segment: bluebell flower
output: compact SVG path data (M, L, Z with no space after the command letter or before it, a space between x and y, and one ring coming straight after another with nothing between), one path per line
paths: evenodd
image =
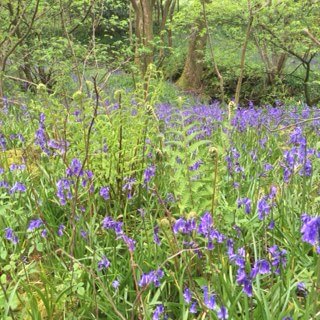
M211 230L212 230L213 224L213 220L211 214L208 212L207 212L201 217L200 222L198 226L198 233L201 235L207 236L209 235Z
M189 169L190 171L194 171L198 170L203 163L203 161L201 160L196 161L194 164L193 163L190 167L189 165Z
M196 314L198 312L197 307L197 302L195 301L193 302L192 303L190 307L189 312L192 314Z
M156 225L153 230L153 238L154 242L158 245L162 244L161 243L159 236L159 227L160 226Z
M65 230L65 226L62 224L61 223L58 229L57 234L59 237L63 236L64 230Z
M296 292L298 296L306 297L308 295L308 291L307 290L304 282L299 282L298 281L297 286Z
M138 284L140 287L144 287L147 286L152 283L157 287L161 286L160 285L160 281L163 277L164 276L164 272L160 269L159 269L155 271L151 271L148 273L143 273Z
M66 178L63 178L59 180L58 181L56 184L57 188L57 192L56 194L59 199L61 205L66 205L67 201L67 199L72 199L71 187L73 183L74 182Z
M153 320L159 320L161 316L162 315L163 315L165 310L163 305L161 304L157 306L153 314L152 319Z
M82 238L87 239L88 235L88 233L84 230L80 230L80 234Z
M151 178L155 176L156 168L153 164L152 166L147 167L144 172L144 183L147 184L151 179Z
M306 215L308 214L303 214L301 219L303 223L302 227L301 228L302 240L316 247L318 253L320 254L320 217L313 217Z
M70 164L68 168L66 170L66 176L70 177L73 176L78 177L83 175L82 164L80 160L76 158L75 158L73 159L72 159Z
M268 261L264 259L261 259L256 261L253 268L252 269L250 274L252 279L253 278L256 277L257 274L265 274L270 273L271 269L270 265Z
M126 244L130 252L133 252L135 249L135 245L136 241L133 239L124 234L122 235L121 236L123 240Z
M104 198L106 200L110 199L110 188L108 187L102 187L100 190L100 196Z
M271 207L269 203L267 201L267 197L262 197L258 202L258 216L260 220L263 220L265 216L269 214L271 209Z
M18 170L22 171L26 169L26 165L22 164L21 165L17 164L11 164L9 167L9 169L11 172L17 170Z
M99 261L98 262L98 270L101 271L101 270L109 268L110 264L110 261L105 257L107 256L103 256L101 260Z
M27 231L33 231L41 227L42 225L43 227L43 223L42 219L38 218L40 219L34 219L29 222L29 225Z
M18 238L13 231L12 228L7 227L6 229L5 227L5 238L10 241L14 244L16 245L17 244L19 240Z
M241 207L243 205L245 208L245 213L248 214L251 212L251 200L248 198L241 198L237 200L238 207Z
M274 220L270 220L270 222L268 226L268 229L273 230L275 226L275 221Z
M189 288L185 288L184 293L183 291L183 296L186 303L189 304L191 303L192 295L191 290Z
M210 294L209 296L208 292L208 288L209 287L205 286L201 289L203 289L204 301L205 306L209 309L212 310L215 308L216 303L214 295Z
M27 190L25 185L19 182L15 182L15 183L10 190L10 194L13 194L17 192L21 192L22 193L27 191L25 190Z
M228 310L225 308L227 307L221 306L222 307L218 310L217 315L218 319L223 320L229 319L228 318Z
M6 151L7 147L7 144L5 136L4 137L3 133L0 132L0 146L2 149L2 151Z
M47 229L43 229L41 233L41 237L46 238L48 234L48 233Z
M112 283L112 287L117 290L120 285L120 281L117 279L115 279Z
M112 219L112 218L108 216L104 218L102 222L102 225L104 229L110 229L115 231L115 232L118 236L123 234L123 228L122 230L123 224L122 222L118 222Z
M136 182L136 179L132 177L125 177L124 180L125 184L123 185L122 190L123 191L127 193L127 198L130 199L133 197L134 190L134 186Z
M280 250L277 245L271 246L268 250L271 256L271 263L274 268L275 266L275 272L276 274L280 274L280 267L285 267L286 265L287 260L286 257L286 250Z

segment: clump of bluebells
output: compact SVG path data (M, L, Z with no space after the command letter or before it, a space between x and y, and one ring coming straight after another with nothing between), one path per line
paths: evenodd
M271 107L259 108L250 103L249 107L235 110L229 122L226 110L218 104L174 107L168 104L156 106L155 113L159 120L150 122L139 137L125 131L133 127L139 132L140 105L134 101L128 106L108 101L107 105L99 105L89 141L88 154L83 153L83 145L68 132L76 132L82 125L87 129L88 114L77 105L71 105L70 122L63 138L42 113L35 131L19 130L11 131L2 124L0 135L0 150L3 156L14 147L24 146L32 140L40 153L39 171L44 170L44 174L31 175L28 159L2 161L0 169L1 215L4 249L0 255L0 263L8 280L4 286L10 295L22 281L24 290L29 284L17 276L31 271L44 272L41 285L46 286L45 279L51 276L57 289L65 293L58 299L66 299L65 307L74 301L82 312L74 311L76 317L92 317L92 310L102 316L144 319L191 319L196 318L233 319L244 315L249 318L263 318L259 305L262 298L271 318L298 318L306 310L311 314L313 289L318 281L314 266L320 254L320 219L316 213L319 193L318 165L320 153L315 142L320 134L318 120L300 123L303 117L320 116L319 110L307 107L302 110ZM117 130L109 130L114 123L121 123L121 135ZM141 154L132 145L143 141ZM53 188L55 201L48 196ZM20 259L15 266L14 259Z

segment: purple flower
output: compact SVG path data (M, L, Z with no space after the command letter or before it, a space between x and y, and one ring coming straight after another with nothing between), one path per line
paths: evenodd
M198 170L203 163L203 161L201 160L196 161L194 164L193 163L190 167L189 165L189 169L190 171L194 171Z
M248 214L251 212L251 200L248 198L240 198L242 199L238 199L237 204L238 202L238 207L241 207L243 204L245 208L245 213Z
M85 230L81 230L80 233L81 237L85 239L87 239L88 235L88 234Z
M16 182L12 187L10 190L10 194L14 194L16 192L26 192L26 190L27 190L25 185L19 182Z
M268 226L268 229L273 230L275 226L275 221L273 220L271 220Z
M304 282L299 282L298 281L297 286L296 292L298 296L306 297L308 295L308 291L307 290Z
M153 320L159 320L161 316L164 312L165 310L163 305L161 304L157 306L153 314L152 319Z
M261 274L265 274L270 273L271 270L270 265L268 261L264 259L260 259L262 260L257 260L254 265L254 266L251 271L251 278L255 278L258 273Z
M122 229L123 224L124 223L115 221L110 217L108 216L104 218L102 224L103 228L108 230L109 229L114 230L115 232L118 236L123 234L123 230Z
M152 283L157 287L161 286L160 285L160 281L163 277L164 276L164 272L160 269L159 269L155 271L150 271L149 273L143 274L142 275L138 284L141 287L145 287Z
M208 309L212 310L214 309L216 304L214 295L209 295L208 292L208 288L209 287L205 286L201 289L203 289L204 301L204 303Z
M190 307L189 312L192 314L196 314L197 312L197 302L196 301L192 302L192 303Z
M275 271L276 274L280 274L280 267L285 267L286 265L287 260L286 259L286 250L280 250L277 245L271 246L268 250L271 256L271 264L276 268Z
M69 145L69 143L67 141L63 140L56 140L52 139L48 141L48 147L59 151L63 154L65 153Z
M133 193L134 191L133 189L136 182L136 180L135 178L125 177L124 179L125 183L122 188L122 192L123 191L127 193L127 198L130 199L133 197Z
M191 290L189 288L185 288L184 293L183 291L183 296L186 303L189 304L191 303L192 295Z
M211 230L212 230L213 224L213 220L211 214L208 212L207 212L201 217L200 222L198 228L198 233L201 235L207 236L209 235Z
M159 227L157 224L154 228L153 233L153 238L154 242L158 245L162 244L161 243L159 236Z
M2 151L5 151L7 146L7 144L5 136L4 137L3 133L0 132L0 145L2 149Z
M223 320L229 319L228 318L228 310L225 308L227 307L221 306L220 310L217 313L217 315L218 319Z
M290 136L290 140L289 142L293 144L305 146L306 144L306 139L303 135L303 133L301 127L296 127L295 129Z
M273 166L271 164L267 163L265 163L264 166L264 170L265 172L269 171L273 169Z
M10 171L20 170L22 171L26 169L26 165L22 164L21 165L15 164L11 164L9 168Z
M266 197L264 197L258 201L258 216L260 220L263 220L265 216L269 214L271 209L271 208L268 202Z
M43 229L41 233L41 237L46 238L48 233L47 229Z
M112 287L117 290L120 285L120 283L118 279L115 279L112 283Z
M306 215L308 214L303 214L301 219L303 223L303 224L301 228L302 240L314 246L316 246L317 250L317 251L320 255L320 217L313 217Z
M14 244L16 245L17 244L19 240L17 236L16 236L11 228L7 227L6 229L5 227L5 238L10 241Z
M58 229L57 234L59 237L63 236L64 230L65 230L65 226L62 224L61 224Z
M102 187L100 190L100 196L101 196L106 200L110 199L110 193L109 195L110 189L109 187Z
M154 165L152 166L151 166L145 169L144 174L144 183L147 184L151 179L151 178L155 176L156 168Z
M57 188L57 192L56 194L59 199L61 205L66 205L66 203L67 199L71 199L72 197L71 188L71 184L72 186L73 182L66 178L61 178L56 184Z
M191 218L193 219L186 220L182 218L179 218L175 223L173 226L173 232L176 234L180 232L184 234L189 234L194 230L196 229L196 223L195 219Z
M75 158L71 161L70 165L66 170L66 176L74 176L76 177L81 176L83 175L82 164L79 159Z
M239 268L237 271L237 283L243 287L243 291L247 296L251 297L252 295L252 282L251 277L249 277L246 273L244 268Z
M104 269L107 269L110 265L110 261L105 257L107 256L103 256L101 260L99 261L98 262L98 270L100 271Z
M126 244L130 252L133 252L135 249L135 245L136 241L133 239L124 234L121 236L123 240Z
M34 230L39 228L43 225L43 221L40 219L34 219L30 221L27 231L34 231Z

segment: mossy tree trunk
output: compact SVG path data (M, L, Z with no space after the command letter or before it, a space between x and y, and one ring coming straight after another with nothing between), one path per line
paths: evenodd
M186 58L184 67L181 75L176 84L182 89L196 92L200 92L202 87L202 79L204 67L204 62L205 50L207 39L207 34L208 33L204 32L205 24L203 17L199 17L196 21L193 27L189 40L187 57Z

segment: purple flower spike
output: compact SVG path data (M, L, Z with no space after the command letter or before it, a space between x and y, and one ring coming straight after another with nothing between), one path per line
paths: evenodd
M163 305L161 304L157 306L153 314L152 319L153 320L159 320L161 316L164 312L165 310Z
M101 260L98 263L98 270L101 271L104 269L106 269L110 266L110 262L104 255Z
M192 295L191 290L189 288L185 288L183 295L184 299L187 304L190 304L191 303Z
M14 233L12 229L8 227L9 228L5 228L5 238L10 241L15 245L17 244L19 240L17 236Z
M218 319L223 320L229 319L228 318L228 310L225 308L227 307L221 306L220 310L217 313Z
M100 196L104 198L106 200L110 199L110 188L108 187L102 187L100 190Z
M39 228L43 225L43 221L40 219L34 219L30 221L27 231L34 231L34 230Z

